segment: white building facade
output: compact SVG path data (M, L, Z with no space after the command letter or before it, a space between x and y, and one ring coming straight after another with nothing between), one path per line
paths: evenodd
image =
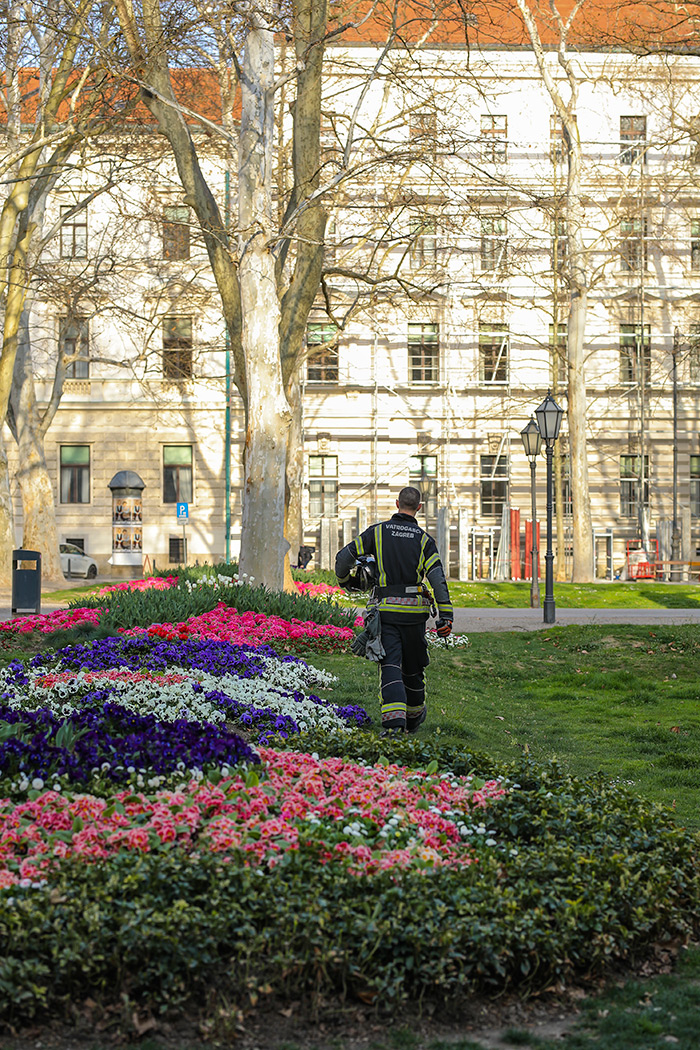
M504 503L530 516L530 472L518 434L549 388L566 408L566 175L560 126L530 51L490 51L479 54L449 47L423 51L419 77L402 76L403 57L378 75L363 100L360 123L369 129L363 150L376 161L329 190L328 276L307 331L308 354L303 373L304 535L320 563L321 521L330 521L330 547L362 523L389 515L397 489L411 482L425 491L425 523L450 544L451 574L489 574L489 545L498 539ZM229 359L218 297L201 241L166 154L150 157L142 142L113 188L69 214L104 177L105 156L55 193L50 220L69 215L50 247L32 302L31 331L39 398L48 403L58 353L70 360L61 404L45 442L55 486L59 539L79 545L107 570L125 560L135 572L238 554L244 417L234 389L226 412ZM589 252L590 294L585 344L588 409L587 431L591 507L598 543L596 571L606 573L610 542L616 569L639 538L639 502L643 497L653 540L666 537L674 509L683 526L683 558L693 559L700 536L700 123L700 58L648 58L593 52L575 57L580 89L577 122L584 157L585 241ZM328 48L329 108L336 105L325 140L329 183L361 82L378 60L375 48ZM119 559L109 481L121 470L135 471L143 482L141 531ZM211 184L224 211L231 193L231 172L213 147L207 154ZM574 513L567 477L566 422L560 446L564 559ZM381 155L421 139L434 144L387 168ZM538 472L539 514L544 519L544 458ZM176 507L188 504L185 528Z

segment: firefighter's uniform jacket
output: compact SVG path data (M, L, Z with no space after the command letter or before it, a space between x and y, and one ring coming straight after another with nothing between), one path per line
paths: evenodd
M359 555L373 555L377 565L377 585L375 593L379 600L378 608L384 623L405 624L424 622L429 615L430 605L428 598L421 593L423 580L426 576L434 594L439 618L453 620L453 611L443 567L434 539L420 527L413 516L397 512L387 521L370 527L338 552L335 565L336 574L341 585L348 580Z

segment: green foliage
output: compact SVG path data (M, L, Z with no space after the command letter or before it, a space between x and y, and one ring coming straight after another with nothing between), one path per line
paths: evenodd
M285 619L297 619L338 626L351 626L354 618L352 611L335 603L302 595L271 591L262 585L253 585L244 582L233 586L217 581L220 576L231 578L235 574L231 563L210 567L194 567L180 570L177 585L166 590L118 590L102 596L97 595L76 599L70 606L107 609L100 626L104 630L114 633L117 629L167 622L176 624L194 616L211 611L221 601L241 612L250 611L280 616ZM215 580L217 585L212 585L206 580Z
M162 1009L204 996L213 982L232 1002L243 1002L269 985L275 994L290 999L330 994L360 997L397 1013L404 1002L426 1000L454 1005L476 990L492 993L512 986L531 991L633 960L660 940L689 937L700 930L700 881L697 840L674 826L669 813L598 777L577 779L562 773L555 763L542 766L523 759L502 768L484 756L415 739L380 740L374 734L306 734L299 746L325 754L341 753L357 761L375 762L383 752L388 760L424 767L433 760L440 770L478 774L474 784L498 774L507 775L510 792L501 802L474 811L474 821L485 821L489 836L474 834L476 862L465 868L380 873L367 878L340 873L301 849L282 855L276 867L261 874L207 852L187 857L163 845L146 854L125 851L96 864L68 862L50 888L0 892L0 1016L11 1022L64 1008L88 994L109 1001L127 995L132 1002Z

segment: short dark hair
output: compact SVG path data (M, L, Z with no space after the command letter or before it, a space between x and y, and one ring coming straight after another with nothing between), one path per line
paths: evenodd
M421 491L412 486L406 486L398 493L398 502L400 507L402 506L414 512L417 510L422 501Z

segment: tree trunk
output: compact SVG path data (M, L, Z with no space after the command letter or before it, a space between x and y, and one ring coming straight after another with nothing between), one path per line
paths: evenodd
M13 509L9 483L9 474L7 456L1 429L0 430L0 585L5 587L10 586L12 575L12 552L15 548Z
M568 372L568 421L570 452L570 471L573 511L572 527L573 539L572 582L589 582L593 580L593 550L592 527L588 474L588 456L586 426L587 404L584 362L584 344L587 316L588 293L590 282L584 238L584 211L581 192L581 175L582 151L574 114L570 111L567 132L568 159L566 208L570 298L567 332Z
M583 361L583 345L587 308L587 291L582 289L571 297L568 330L569 372L568 397L569 418L570 466L573 509L573 582L590 582L593 578L592 522L589 493L586 424L586 388Z
M291 376L287 388L287 395L291 410L291 422L287 452L286 479L286 537L290 545L290 556L295 564L299 549L303 543L304 534L303 523L303 486L304 464L303 431L303 409L301 389L298 372L294 371Z
M242 324L242 345L245 362L248 403L240 571L272 589L281 590L284 584L283 560L289 547L284 537L284 505L287 443L291 417L282 379L279 336L280 305L277 292L274 257L268 247L272 234L272 191L274 39L272 31L258 25L247 33L241 82L241 118L239 188L239 272Z
M42 579L51 582L62 582L64 578L61 569L54 493L45 458L44 438L35 397L28 320L29 306L23 312L18 341L11 404L19 458L17 477L21 493L23 509L23 547L42 552Z
M558 443L554 449L553 465L554 471L555 515L556 547L555 572L555 579L560 582L566 579L565 523L564 514L563 457ZM554 394L557 400L557 391L555 387Z

